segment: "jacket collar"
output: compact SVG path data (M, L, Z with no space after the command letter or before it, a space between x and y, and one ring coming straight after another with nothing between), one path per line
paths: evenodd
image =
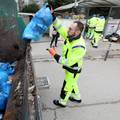
M80 38L81 36L81 34L78 34L80 35L73 37L75 36L71 37L68 36L67 38L69 39L69 42L71 42Z

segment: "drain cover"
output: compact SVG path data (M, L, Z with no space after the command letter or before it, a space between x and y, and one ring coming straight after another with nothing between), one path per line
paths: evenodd
M36 87L39 89L45 88L49 88L50 87L50 83L48 77L46 76L42 76L44 77L38 77L36 80Z

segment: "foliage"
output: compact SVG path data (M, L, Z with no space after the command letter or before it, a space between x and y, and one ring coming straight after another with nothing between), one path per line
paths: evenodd
M35 13L39 10L39 6L37 4L33 3L34 4L25 5L22 11L22 12L31 13Z
M51 6L52 4L52 6L54 9L63 5L64 5L64 0L47 0L47 1Z

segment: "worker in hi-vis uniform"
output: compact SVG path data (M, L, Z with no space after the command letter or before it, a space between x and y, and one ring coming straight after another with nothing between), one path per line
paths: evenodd
M87 20L88 31L86 35L87 40L88 39L92 39L94 34L95 29L98 17L97 19L96 15L93 15L92 17Z
M98 48L98 44L101 38L103 30L104 30L105 23L105 19L104 16L100 16L97 21L94 34L93 38L91 42L91 43L94 48Z
M80 21L74 21L68 29L63 26L60 20L56 18L53 23L53 24L56 29L64 39L64 43L62 51L62 55L60 55L56 52L55 48L52 48L48 49L49 52L54 58L57 62L58 63L62 64L65 71L65 77L63 85L61 90L60 99L56 100L53 101L54 104L58 106L65 107L67 104L68 99L71 101L80 103L81 102L81 98L79 90L77 83L79 77L82 69L83 62L83 58L85 55L86 51L86 47L85 42L81 34L83 30L84 26L83 25Z

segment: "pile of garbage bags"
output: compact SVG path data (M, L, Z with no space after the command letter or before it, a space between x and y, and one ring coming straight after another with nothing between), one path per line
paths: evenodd
M15 66L17 65L13 62L10 63L6 62L8 63L0 62L0 118L1 116L0 120L1 119L3 114L4 114L6 107L7 103L10 93L12 85L12 83L11 76L14 75L15 71Z
M111 42L120 42L120 30L115 33L110 34L106 36L105 35L105 39L106 39Z

